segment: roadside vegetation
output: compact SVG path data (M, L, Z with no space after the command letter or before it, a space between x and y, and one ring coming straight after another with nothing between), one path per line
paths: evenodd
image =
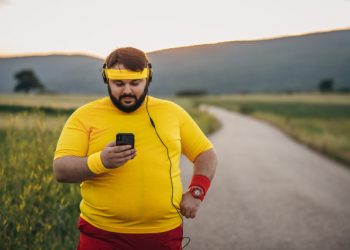
M266 121L281 129L290 136L300 142L349 166L350 166L350 94L316 94L264 95L234 95L201 97L195 101L199 103L206 103L215 105L259 119Z
M52 172L52 163L53 155L64 117L47 118L44 113L37 112L33 113L20 113L12 115L1 113L2 121L1 125L0 152L1 156L0 161L0 218L1 228L0 233L1 249L74 249L78 235L76 229L79 200L79 185L75 184L67 185L60 185L54 179Z

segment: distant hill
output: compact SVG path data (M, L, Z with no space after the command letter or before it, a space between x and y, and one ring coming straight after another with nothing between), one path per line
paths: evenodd
M6 58L0 58L0 91L5 92L12 91L12 90L16 83L14 76L15 72L24 69L33 69L38 77L44 84L48 90L57 92L76 93L99 93L103 92L105 88L101 82L99 69L102 64L102 59L92 57L76 55L71 56L63 55L51 55L49 56L35 56Z
M151 93L158 95L173 94L182 90L204 90L210 93L251 92L272 91L304 91L315 90L320 80L324 78L333 78L336 83L336 88L350 88L350 30L337 31L311 34L307 35L255 41L236 41L169 49L148 53L154 68L154 81L151 86ZM101 82L99 69L102 63L102 59L84 56L72 56L54 55L52 56L41 56L10 58L0 58L0 91L11 91L15 83L13 76L16 71L27 68L32 68L49 90L61 92L80 93L101 93L105 91L105 87Z

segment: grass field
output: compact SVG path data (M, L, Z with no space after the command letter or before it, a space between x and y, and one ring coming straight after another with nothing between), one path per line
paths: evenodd
M297 94L295 95L244 95L216 96L201 98L196 102L204 102L223 107L227 109L242 113L269 122L282 130L298 141L314 149L350 166L350 94Z
M2 118L2 122L0 124L0 130L8 127L10 123L17 127L32 127L32 125L36 123L37 117L31 115L35 113L41 114L44 124L50 129L63 126L64 122L71 113L78 107L98 98L102 96L88 96L66 95L35 95L13 94L6 95L4 94L0 94L0 114ZM220 125L212 116L205 112L199 111L193 101L187 98L172 98L171 100L177 103L189 112L199 125L203 131L208 135L220 127Z
M53 155L59 135L64 124L69 115L77 107L97 98L97 97L70 96L0 95L0 152L1 156L0 163L0 249L75 249L79 234L76 226L79 210L80 197L78 184L65 185L57 183L53 176L52 167ZM176 99L178 103L191 113L206 133L213 131L220 125L211 116L196 109L192 102L184 99Z
M57 109L73 109L78 107L89 102L98 98L103 97L101 96L77 95L47 95L27 94L29 95L23 94L0 94L0 105L24 106L35 107L49 107Z

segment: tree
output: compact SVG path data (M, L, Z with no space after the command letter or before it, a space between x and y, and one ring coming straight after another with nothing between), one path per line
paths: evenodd
M200 96L208 94L206 90L201 90L189 89L185 90L187 89L183 90L181 90L176 93L176 96Z
M45 89L44 85L43 85L35 74L33 70L28 69L26 70L22 70L16 73L15 74L14 76L17 81L17 83L15 87L14 86L14 91L17 92L23 91L26 93L34 89L38 89L41 92L45 90Z
M334 80L331 78L328 78L321 80L318 87L321 92L332 92L334 89Z

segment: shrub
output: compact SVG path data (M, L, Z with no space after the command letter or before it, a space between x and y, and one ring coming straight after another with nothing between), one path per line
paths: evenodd
M247 114L248 115L253 113L254 112L254 108L250 106L246 105L240 105L239 108L239 112L243 114Z
M183 91L178 91L176 94L176 96L202 96L207 94L207 91L203 90L181 90Z

